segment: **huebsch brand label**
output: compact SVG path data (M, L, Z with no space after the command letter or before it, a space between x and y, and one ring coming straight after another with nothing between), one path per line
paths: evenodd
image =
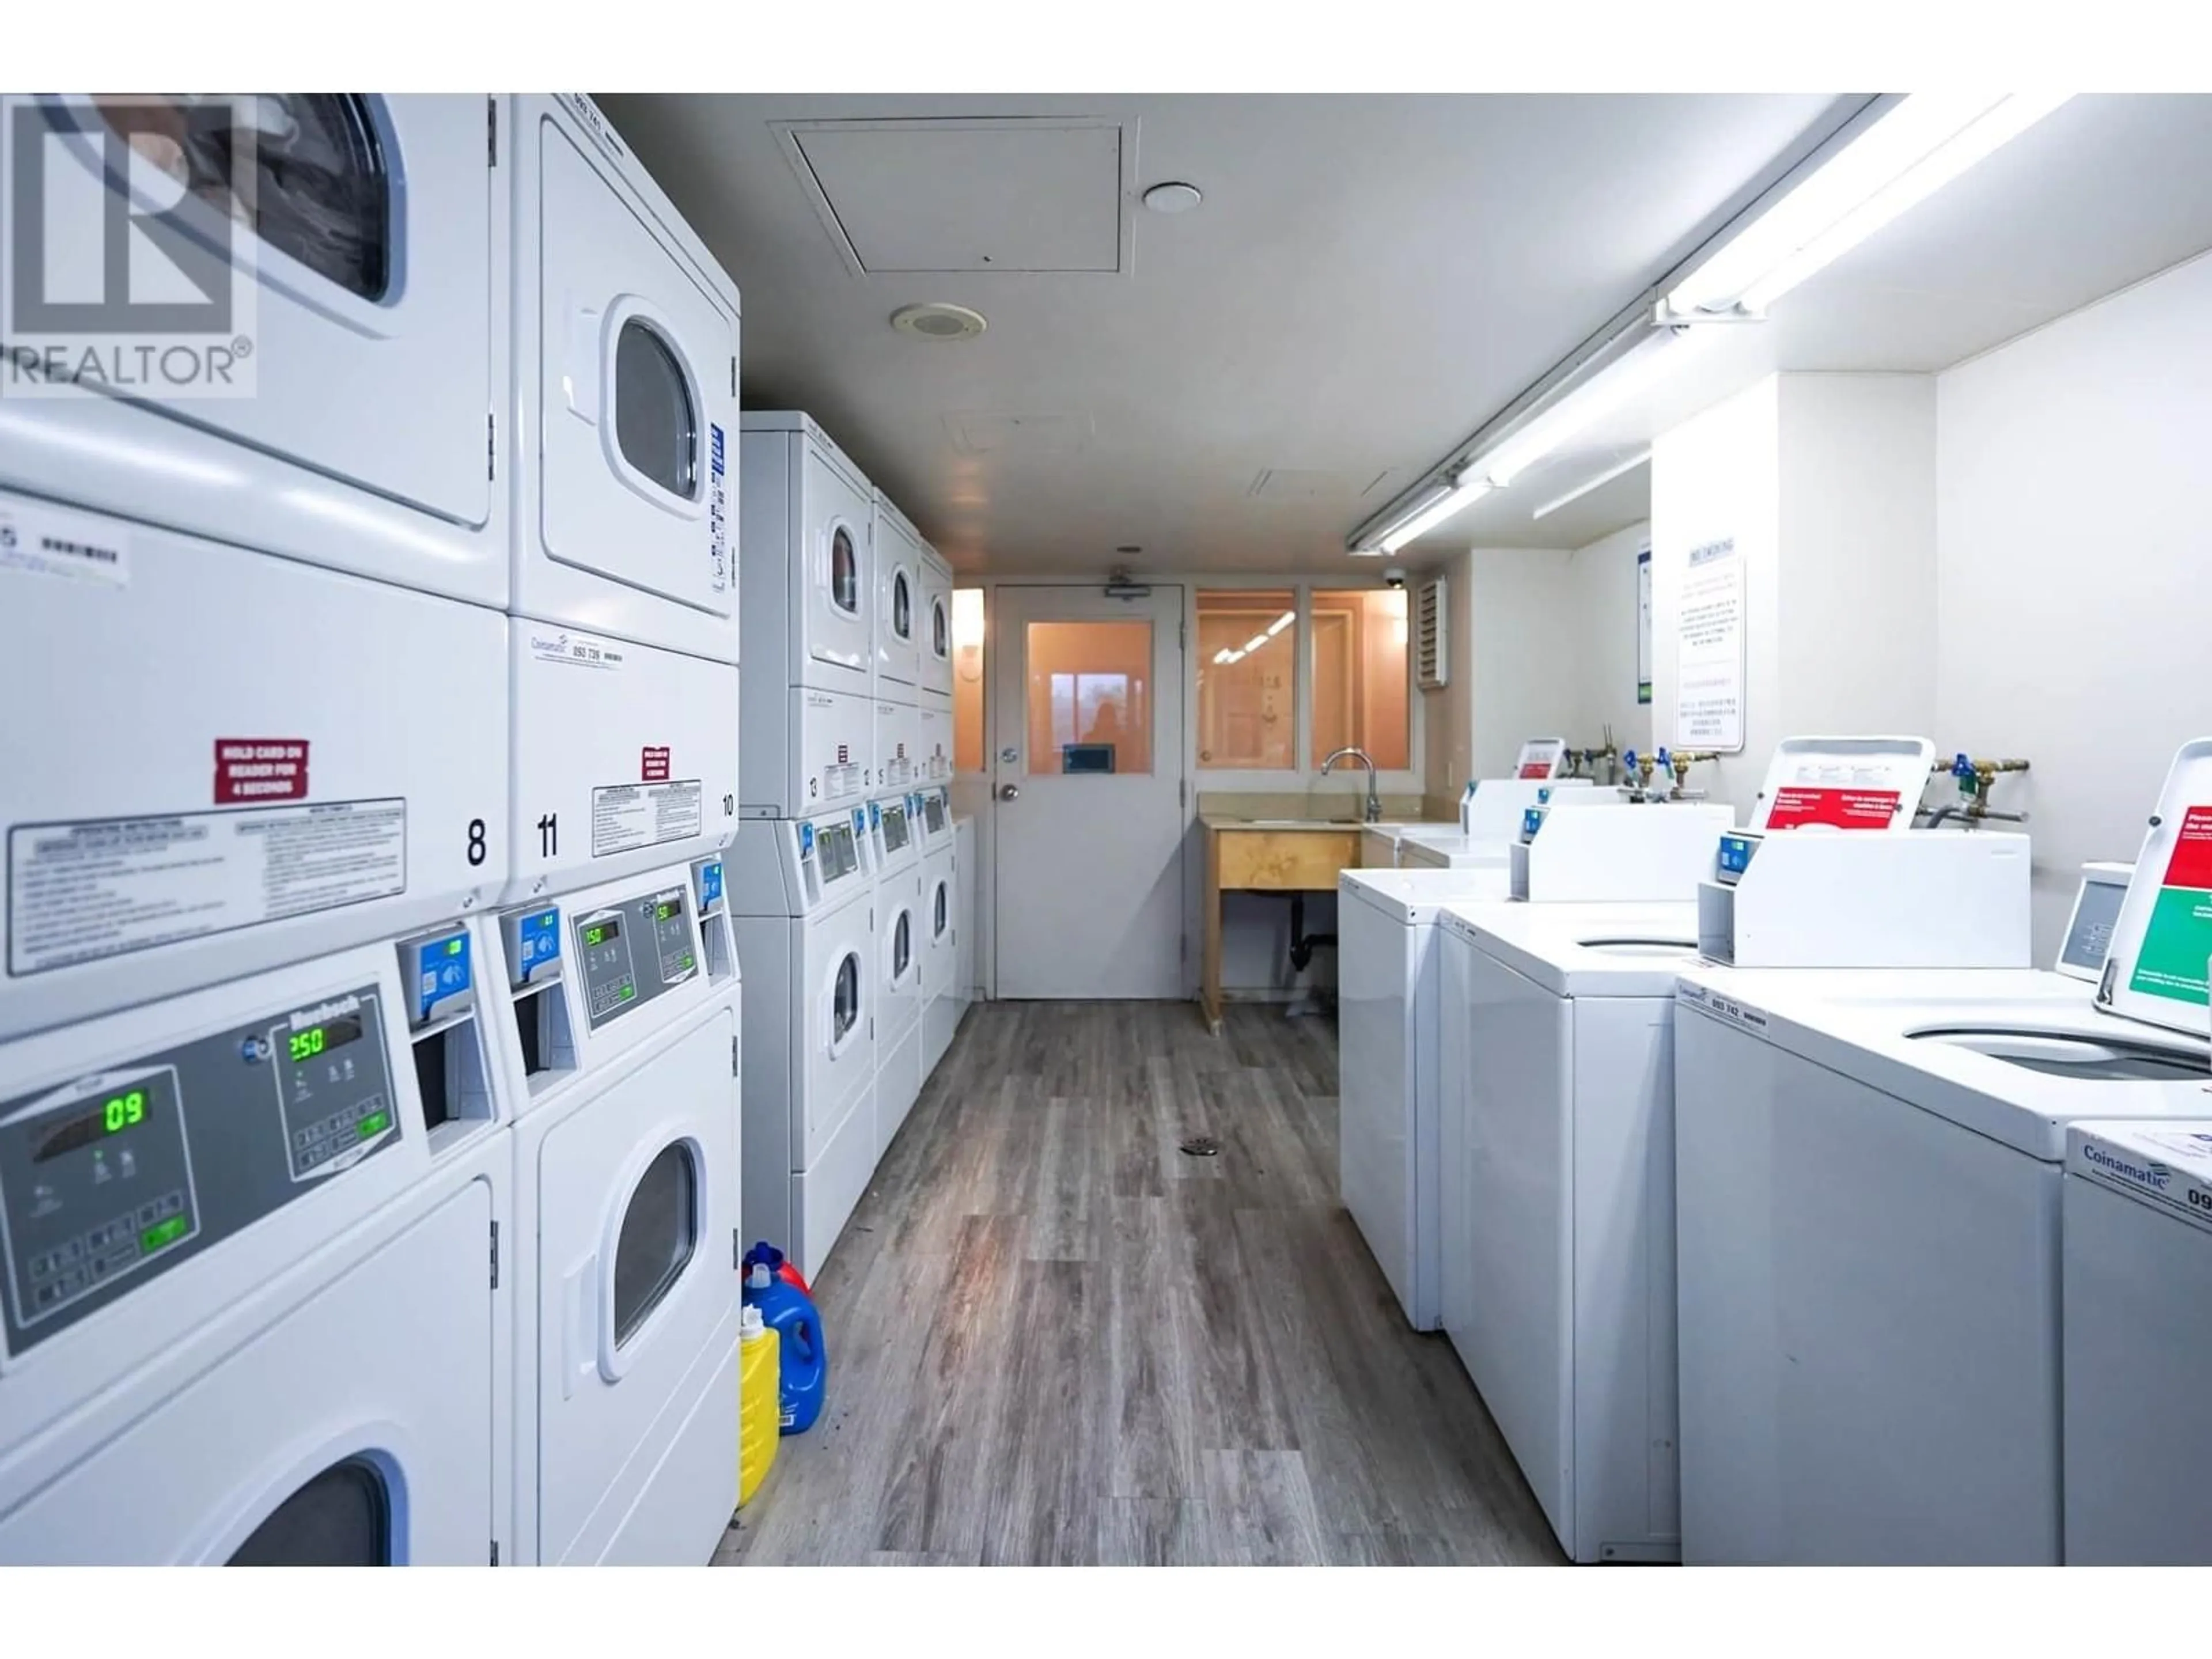
M107 587L126 587L130 581L130 545L127 535L106 520L13 501L0 505L0 574L14 574L54 578Z
M700 780L608 786L592 790L592 857L602 857L698 836L703 826L703 790Z
M2130 991L2181 1002L2204 1004L2208 996L2208 957L2212 957L2212 805L2197 805L2184 810L2174 848L2162 880L2130 981Z
M272 738L217 738L214 744L214 802L219 805L307 798L309 743L303 739Z
M405 891L406 803L392 799L14 827L9 836L9 972L28 975L392 896Z

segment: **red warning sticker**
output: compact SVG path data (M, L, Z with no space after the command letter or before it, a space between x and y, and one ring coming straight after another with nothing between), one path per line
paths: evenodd
M667 746L645 746L641 751L641 781L645 782L665 782L671 779L671 748Z
M217 805L255 802L305 799L308 793L309 741L303 739L259 738L231 738L215 740L213 800Z
M2162 885L2199 890L2212 890L2212 805L2191 805L2186 809Z
M1786 830L1810 824L1847 830L1887 830L1893 821L1901 799L1899 792L1831 787L1787 787L1778 789L1765 826L1773 830Z
M1547 761L1524 762L1519 769L1518 778L1524 780L1542 780L1550 778L1553 775L1553 763Z

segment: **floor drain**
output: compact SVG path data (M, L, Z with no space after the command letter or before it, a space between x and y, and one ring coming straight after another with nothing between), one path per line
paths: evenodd
M1220 1151L1220 1144L1214 1137L1200 1136L1182 1141L1180 1150L1184 1155L1200 1158L1209 1158L1218 1156Z

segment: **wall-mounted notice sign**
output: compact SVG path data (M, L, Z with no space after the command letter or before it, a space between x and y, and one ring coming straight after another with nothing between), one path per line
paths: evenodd
M1733 538L1707 542L1689 550L1680 593L1677 623L1678 708L1674 742L1677 746L1736 754L1745 747L1746 580L1744 561Z
M1652 551L1648 544L1639 550L1637 564L1637 701L1639 705L1650 705L1653 696Z

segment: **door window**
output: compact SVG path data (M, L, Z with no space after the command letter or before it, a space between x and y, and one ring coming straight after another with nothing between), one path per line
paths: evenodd
M834 527L831 541L830 599L837 609L848 616L857 617L859 611L859 580L857 555L849 531L842 524Z
M143 161L158 167L225 218L252 226L258 238L321 276L369 301L380 301L388 293L392 263L392 179L368 100L361 94L254 94L233 96L192 95L101 100L101 116ZM235 158L249 147L252 161L252 199L242 202L232 188Z
M833 1021L831 1036L833 1046L842 1042L857 1023L860 1016L861 966L858 956L849 953L839 963L833 992Z
M383 1474L365 1460L350 1457L320 1472L288 1497L232 1554L227 1565L240 1566L380 1566L392 1565L391 1507Z
M635 317L624 321L617 337L615 404L617 441L626 460L642 475L673 495L687 501L696 498L698 489L698 416L689 379L670 343L657 329Z
M902 641L908 641L912 638L910 592L908 577L903 570L894 571L892 588L891 621L896 635Z
M892 950L892 970L894 981L904 980L912 963L912 946L910 914L902 909L898 914L893 930Z
M695 1152L688 1141L665 1146L648 1166L631 1195L618 1233L614 1275L614 1312L617 1345L624 1345L677 1282L696 1250L698 1234L698 1182Z
M1297 594L1291 590L1201 590L1197 596L1199 767L1240 771L1295 769L1295 635Z
M950 660L950 628L946 605L941 597L932 599L932 647L934 657L940 660Z
M935 886L933 897L933 939L941 940L946 933L949 924L949 902L948 884L939 881Z
M1150 621L1033 622L1027 624L1029 771L1031 775L1083 773L1149 774L1152 770L1152 631Z

